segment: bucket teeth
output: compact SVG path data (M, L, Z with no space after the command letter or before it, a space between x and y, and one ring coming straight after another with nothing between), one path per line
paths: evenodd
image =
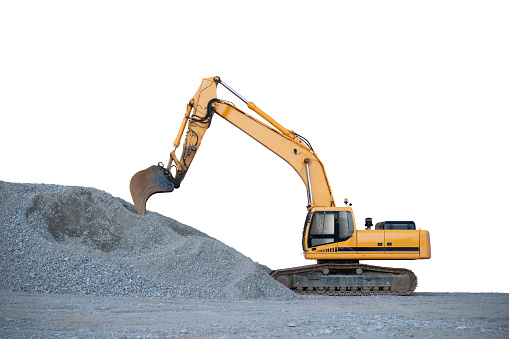
M141 215L145 215L146 211L146 202L153 194L167 192L172 192L176 186L164 176L164 168L155 165L138 172L131 178L130 185L130 190L137 214Z

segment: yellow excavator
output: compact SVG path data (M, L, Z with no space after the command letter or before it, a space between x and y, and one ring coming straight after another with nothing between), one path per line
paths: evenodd
M431 255L430 237L428 231L417 229L413 221L390 221L380 222L373 226L372 218L366 218L365 229L357 231L352 208L345 199L345 206L336 206L323 164L307 140L299 134L285 128L251 102L247 100L218 77L203 78L196 93L189 102L166 167L161 162L137 173L131 178L130 189L137 213L143 216L146 212L146 202L152 194L172 191L180 186L197 152L214 115L220 116L250 136L286 161L300 176L307 190L307 216L304 224L302 244L305 259L317 259L317 264L271 271L270 275L284 285L300 294L343 295L364 295L379 294L410 295L417 287L417 279L414 273L408 269L384 267L360 264L358 260L392 260L429 259ZM216 94L218 85L222 85L262 118L265 123L242 111L229 102L218 99ZM187 125L187 130L180 160L175 154Z

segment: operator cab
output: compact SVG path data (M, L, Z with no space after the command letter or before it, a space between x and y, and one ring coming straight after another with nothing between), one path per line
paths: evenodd
M318 211L310 212L308 215L307 222L311 217L310 227L307 242L308 247L312 247L344 241L348 239L354 234L355 228L353 217L351 212L346 210L335 210L333 211Z

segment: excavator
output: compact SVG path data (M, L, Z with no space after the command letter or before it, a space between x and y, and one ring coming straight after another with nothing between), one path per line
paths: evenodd
M333 295L409 295L416 290L417 277L411 270L360 264L361 260L397 260L430 259L431 253L429 231L418 229L413 221L386 221L373 224L371 217L365 219L365 229L357 229L351 204L345 199L345 206L336 206L324 166L307 139L295 132L287 129L216 76L203 79L197 91L188 104L166 167L161 163L135 173L130 182L130 190L137 214L145 215L147 199L154 194L172 191L180 186L200 146L206 130L210 127L213 116L217 114L253 138L288 163L302 179L307 191L307 215L305 219L302 238L303 255L306 259L317 260L316 264L276 270L269 273L275 279L298 294ZM265 122L244 112L231 103L217 98L217 89L220 84L242 101ZM175 155L187 125L187 129L180 159Z

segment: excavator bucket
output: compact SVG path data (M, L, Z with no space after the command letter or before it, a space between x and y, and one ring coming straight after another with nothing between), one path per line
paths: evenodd
M144 170L138 172L131 178L130 185L130 190L137 214L141 215L145 215L146 211L146 203L150 196L157 193L172 192L175 188L174 184L165 177L165 170L163 167L154 165Z

